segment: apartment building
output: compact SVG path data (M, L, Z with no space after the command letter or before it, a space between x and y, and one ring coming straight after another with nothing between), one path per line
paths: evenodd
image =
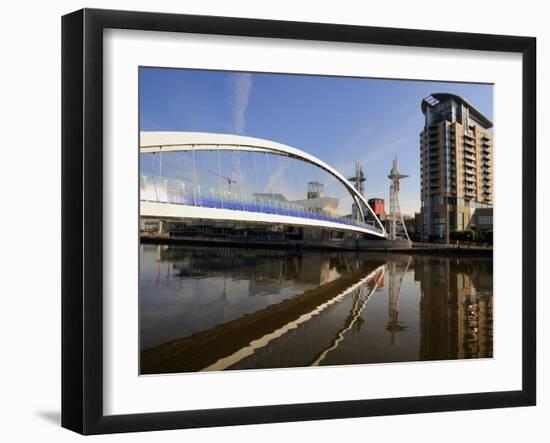
M478 208L493 208L493 145L492 122L467 101L457 95L444 93L435 93L421 101L421 109L425 117L425 126L420 134L422 238L449 243L450 232L470 228L473 215Z

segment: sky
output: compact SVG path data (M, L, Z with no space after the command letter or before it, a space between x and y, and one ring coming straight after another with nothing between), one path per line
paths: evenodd
M403 215L412 215L420 210L420 157L419 136L425 122L420 107L422 99L433 93L443 92L457 94L465 99L493 121L493 86L484 84L459 83L283 74L252 73L141 67L140 72L140 131L186 131L236 134L268 139L300 149L321 159L347 177L354 176L356 159L361 163L367 179L365 183L365 198L383 198L389 207L389 181L387 177L395 155L399 158L400 172L411 176L401 181L400 202Z

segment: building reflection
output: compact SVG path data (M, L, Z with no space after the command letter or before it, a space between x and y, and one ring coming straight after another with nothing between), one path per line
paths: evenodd
M172 272L182 278L218 277L249 281L249 295L267 294L277 292L286 287L298 284L310 286L319 286L338 279L342 275L366 267L379 266L384 263L385 258L377 254L371 255L337 252L329 253L325 252L319 253L312 251L295 251L271 249L263 250L259 249L200 246L157 246L157 261L170 263ZM145 244L144 247L154 247Z
M493 319L492 260L484 259L468 259L432 257L419 256L414 259L414 279L420 283L420 360L484 358L492 357Z

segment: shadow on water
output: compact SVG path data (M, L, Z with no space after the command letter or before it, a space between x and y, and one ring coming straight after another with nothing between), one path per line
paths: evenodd
M358 252L290 251L204 247L140 245L140 313L141 373L146 374L208 370L273 368L444 359L492 357L492 259L424 256Z

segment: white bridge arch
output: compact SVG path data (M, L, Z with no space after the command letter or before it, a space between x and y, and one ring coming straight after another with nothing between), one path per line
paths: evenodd
M297 159L315 166L327 172L334 177L347 189L358 208L361 220L356 220L353 224L343 220L332 220L326 217L313 218L290 215L230 209L224 209L183 204L176 204L156 199L146 199L141 196L140 207L140 214L145 217L174 218L187 218L275 223L294 225L321 227L362 233L381 238L386 238L387 234L382 224L368 204L365 198L356 190L354 186L332 167L321 160L305 152L290 146L268 140L244 136L218 133L186 132L143 131L140 135L140 154L150 154L189 151L235 151L256 152L270 154ZM369 212L371 221L367 221L365 217L365 210Z

